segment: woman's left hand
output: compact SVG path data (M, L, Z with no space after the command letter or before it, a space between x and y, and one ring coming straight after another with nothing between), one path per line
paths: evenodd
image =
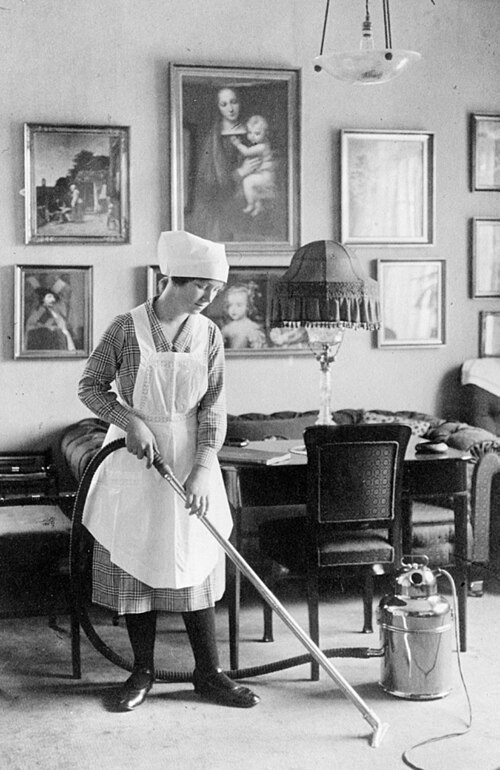
M190 515L194 514L203 517L208 513L209 507L209 480L210 474L207 468L199 466L194 466L185 483L186 499L185 507L190 510Z

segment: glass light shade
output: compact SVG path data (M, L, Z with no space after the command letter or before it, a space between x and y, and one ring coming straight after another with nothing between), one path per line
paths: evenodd
M356 85L384 83L397 77L402 74L409 64L420 59L421 55L414 51L386 49L374 49L343 52L321 55L314 58L314 64L324 70L334 77L345 82Z
M343 339L344 333L344 329L336 326L317 326L305 323L304 327L307 333L310 344L316 346L320 346L325 345L334 347L340 345Z

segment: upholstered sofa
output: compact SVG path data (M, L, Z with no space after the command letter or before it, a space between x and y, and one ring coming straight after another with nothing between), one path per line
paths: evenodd
M480 426L500 437L500 358L491 357L487 358L470 359L464 362L461 368L461 377L464 419L474 425Z
M493 447L500 453L500 358L490 358L468 359L461 368L462 416L466 422L480 427L496 435L499 447ZM491 550L493 558L497 558L500 554L500 473L493 478L491 497ZM494 461L490 457L490 463Z
M403 422L410 425L413 433L425 439L443 441L452 447L470 451L472 458L469 471L470 558L475 559L474 553L481 554L480 561L486 561L489 543L484 541L489 532L491 491L492 482L500 467L499 456L491 451L496 449L496 436L484 429L456 421L446 421L426 414L409 411L390 412L382 410L343 409L332 413L333 420L340 424L352 424L372 422ZM412 520L413 524L412 554L427 554L432 565L446 565L452 561L454 536L453 511L442 502L436 506L435 501L422 499L413 504ZM253 413L228 416L227 438L240 437L255 440L281 438L301 440L305 428L317 420L317 411L301 412L286 411L271 414ZM107 428L106 423L95 418L86 418L69 426L62 434L60 446L68 474L69 484L76 488L88 464L102 444ZM283 515L283 511L258 508L245 511L243 529L245 556L250 560L257 557L257 527L262 518L272 515ZM479 535L483 542L478 542Z

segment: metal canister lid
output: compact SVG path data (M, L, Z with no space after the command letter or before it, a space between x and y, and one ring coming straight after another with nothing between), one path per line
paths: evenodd
M396 593L401 596L412 598L426 597L431 596L437 593L437 582L434 572L427 565L429 559L425 556L413 561L409 562L407 556L402 560L403 568L396 576L395 580L397 588Z

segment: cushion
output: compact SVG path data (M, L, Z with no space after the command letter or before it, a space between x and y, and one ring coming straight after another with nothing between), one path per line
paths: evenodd
M426 436L432 424L432 418L425 419L412 417L407 413L376 411L363 411L361 421L366 424L387 423L396 423L409 425L413 434L422 437Z
M469 449L475 444L483 442L494 442L498 439L496 435L486 430L463 423L446 422L441 424L428 433L427 438L431 438L435 440L439 437L447 443L449 447L465 451Z

